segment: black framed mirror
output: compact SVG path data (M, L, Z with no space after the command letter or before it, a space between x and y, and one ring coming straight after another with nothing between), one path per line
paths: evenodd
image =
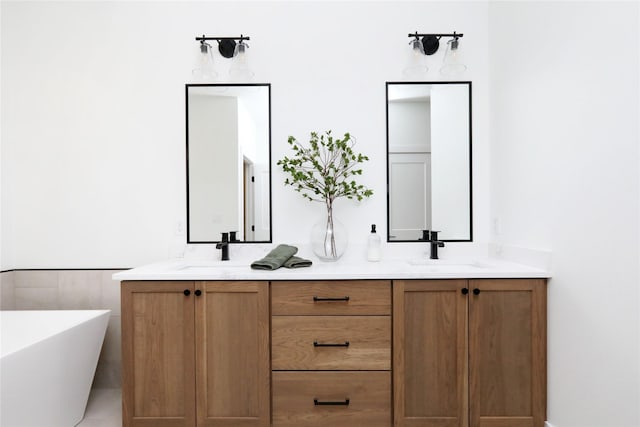
M386 82L387 161L387 242L406 242L423 241L423 230L439 230L439 240L451 242L469 242L473 240L472 212L472 86L470 81L455 82Z
M271 201L271 105L270 84L186 84L186 154L187 186L187 243L218 243L223 232L234 232L236 243L272 242Z

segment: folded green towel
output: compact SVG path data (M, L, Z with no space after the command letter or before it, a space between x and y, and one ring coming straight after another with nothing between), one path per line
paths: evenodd
M292 268L309 267L312 265L312 261L295 256L293 256L286 261L285 260L284 267L288 268Z
M270 252L263 258L252 263L250 268L261 270L274 270L279 268L296 253L298 249L296 247L288 245L280 244Z

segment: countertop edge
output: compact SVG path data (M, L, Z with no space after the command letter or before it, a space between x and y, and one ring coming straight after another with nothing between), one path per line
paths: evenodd
M125 281L225 281L242 280L265 281L308 280L379 280L462 279L539 278L549 279L553 276L549 271L501 260L481 260L482 267L466 265L459 268L455 265L411 265L403 261L386 261L378 263L318 263L308 267L293 269L280 268L272 271L254 270L247 265L226 265L214 262L209 266L192 267L192 272L184 268L186 260L171 260L119 272L112 276L114 280Z

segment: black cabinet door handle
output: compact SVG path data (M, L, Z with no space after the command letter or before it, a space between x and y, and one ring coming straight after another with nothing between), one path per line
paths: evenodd
M191 293L192 292L188 289L185 289L183 292L185 296L189 296Z
M200 296L202 293L202 291L198 289L198 290L195 291L195 295L198 296Z
M314 399L314 405L317 406L323 406L321 405L330 406L348 406L350 402L350 398L349 400L348 398L343 401L321 401L317 399Z
M476 288L473 290L473 294L475 295L479 295L480 293L480 289Z
M350 297L349 296L341 297L323 297L313 296L313 301L316 302L322 302L341 301L349 301Z
M313 345L315 346L313 347L349 347L350 344L349 341L345 341L344 343L319 343L318 341L314 341Z
M467 295L469 293L469 289L467 288L463 288L462 287L461 292L463 295Z

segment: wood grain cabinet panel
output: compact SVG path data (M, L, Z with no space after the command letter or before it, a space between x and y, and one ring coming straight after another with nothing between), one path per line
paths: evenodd
M272 315L389 315L391 311L391 281L377 280L355 280L353 281L301 281L273 282L271 286L272 308Z
M394 281L394 414L396 427L463 427L468 422L466 337L467 333L467 298L460 290L466 286L465 280Z
M197 412L198 426L213 427L268 427L270 422L269 311L268 287L265 282L196 282L196 286L202 293L196 300L196 336Z
M503 280L469 280L470 296L470 338L469 343L471 410L471 427L543 427L546 416L546 291L543 279Z
M272 369L277 370L389 370L391 362L391 321L389 316L274 316L272 320Z
M282 371L273 373L273 427L389 427L391 423L391 388L390 371L371 372L294 372Z
M396 427L543 427L546 415L546 281L542 279L484 279L468 280L394 281L394 308L393 321L394 343L394 415Z
M164 282L122 282L123 392L123 427L208 427L268 427L270 422L269 293L267 282Z
M185 295L185 290L193 295L193 282L123 282L121 296L122 320L123 392L123 427L185 427L195 425L195 391L193 386L195 379L194 305L192 297Z

